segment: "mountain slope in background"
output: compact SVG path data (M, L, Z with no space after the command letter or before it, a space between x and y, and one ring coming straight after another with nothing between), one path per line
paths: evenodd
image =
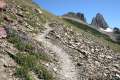
M2 31L0 31L0 36L4 36L0 38L0 80L119 80L120 78L120 45L111 41L108 36L105 35L99 32L94 29L89 27L90 26L83 23L85 22L80 23L70 20L55 16L42 9L37 5L30 0L6 0L6 4L5 8L1 8L0 15L0 29L2 29ZM6 32L5 37L2 33Z
M84 15L80 13L76 13L76 14L72 12L69 12L69 13L62 16L62 18L71 20L76 22L81 23L89 27L90 28L91 28L101 33L102 34L103 34L109 37L113 42L117 42L119 45L120 42L119 37L120 35L119 30L117 27L117 32L116 34L116 30L113 29L109 27L103 16L99 13L96 14L96 17L93 18L91 24L89 24L85 21L87 20L83 20L86 18L82 19L81 20L77 14L81 14L81 16Z

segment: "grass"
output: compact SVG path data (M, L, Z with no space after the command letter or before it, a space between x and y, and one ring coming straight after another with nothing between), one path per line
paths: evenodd
M3 23L3 15L4 14L0 13L0 27Z
M68 21L66 22L70 23L76 27L85 31L86 32L87 32L95 36L100 38L101 37L108 41L115 43L115 42L110 39L109 36L106 35L101 33L98 31L93 29L86 25L78 23L78 22L66 19L63 20Z
M40 61L45 61L49 62L50 61L48 56L46 54L40 53L40 50L39 53L35 53L34 50L34 48L31 43L23 43L22 39L17 35L16 31L12 30L14 31L12 33L8 35L8 41L14 44L14 45L20 52L15 55L17 56L11 56L17 63L18 65L19 63L19 67L16 68L16 76L20 78L23 78L23 80L34 80L29 73L31 71L32 71L38 75L38 77L43 79L46 80L53 80L53 77L51 73L42 65Z
M21 68L17 68L16 71L16 76L24 80L32 80L32 79L28 73L29 73L27 68L25 67L19 67Z
M16 61L20 66L20 67L16 69L16 75L21 78L24 78L26 80L32 80L29 75L29 72L32 71L37 75L39 79L49 80L53 80L52 74L49 72L47 70L42 64L41 65L39 61L41 60L35 55L31 55L27 53L26 54L18 53L15 60L16 60Z
M19 36L14 32L13 33L8 35L8 41L14 44L15 47L21 51L27 51L31 52L31 51L33 48L31 44L30 43L24 44Z
M37 56L41 59L43 60L50 61L48 56L44 53L39 53L39 50L37 54L34 50L36 48L34 48L32 43L28 41L29 42L24 41L24 39L23 39L18 35L20 34L16 34L18 33L14 30L12 31L10 32L12 33L9 33L7 38L8 42L13 43L15 47L19 50L23 52L28 52L30 54L36 54L36 56Z
M87 26L83 24L78 23L78 22L66 19L63 19L68 22L81 29L87 32L89 32L94 35L98 37L108 37L108 36L101 33L96 30L93 29L88 26Z
M0 19L0 26L2 23L2 19Z

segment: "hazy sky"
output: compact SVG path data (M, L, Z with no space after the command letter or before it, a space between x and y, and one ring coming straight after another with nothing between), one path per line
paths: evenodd
M110 27L119 27L120 29L120 0L33 0L36 2L44 9L45 9L50 12L56 15L61 15L65 13L73 11L74 12L80 12L84 13L86 17L88 22L90 23L93 16L94 17L98 12L102 14L103 14L103 15Z

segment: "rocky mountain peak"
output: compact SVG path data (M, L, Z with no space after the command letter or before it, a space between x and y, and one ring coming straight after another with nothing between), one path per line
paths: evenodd
M64 16L74 18L81 20L85 22L86 22L86 19L83 13L77 12L79 13L69 12L66 14L62 16Z
M100 13L98 13L95 15L101 17L102 15L102 17L104 16Z
M97 28L101 28L105 29L109 27L102 14L98 13L97 12L96 17L93 17L91 24L92 25L99 27Z
M76 13L76 14L79 18L85 22L86 22L86 19L83 13Z

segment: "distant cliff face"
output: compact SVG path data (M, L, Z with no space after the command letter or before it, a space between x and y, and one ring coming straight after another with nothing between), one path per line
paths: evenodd
M99 12L98 14L97 12L96 17L93 18L91 24L92 25L97 26L97 28L101 28L105 29L109 27L103 16L103 14L102 16Z
M86 19L83 13L78 13L70 12L68 13L62 16L65 16L74 18L79 19L85 22L86 22Z

